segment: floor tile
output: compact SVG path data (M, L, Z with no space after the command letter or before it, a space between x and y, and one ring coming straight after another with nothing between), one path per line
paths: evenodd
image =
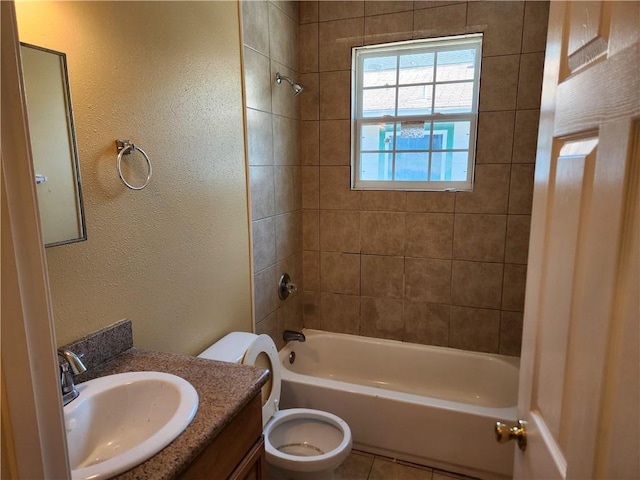
M367 454L361 454L353 451L346 460L335 470L333 480L367 480L374 460L374 456Z
M369 480L432 480L432 470L416 466L411 466L386 459L380 457L376 457L373 463Z

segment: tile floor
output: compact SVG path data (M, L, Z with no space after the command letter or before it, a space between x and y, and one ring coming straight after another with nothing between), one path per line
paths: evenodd
M345 462L335 471L334 480L470 480L473 478L422 466L371 454L359 451L353 451Z

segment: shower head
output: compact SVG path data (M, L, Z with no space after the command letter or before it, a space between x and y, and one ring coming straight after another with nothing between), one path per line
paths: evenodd
M278 71L276 74L276 82L277 84L281 84L283 79L284 80L285 80L290 84L294 91L294 96L298 95L303 91L304 87L300 84L292 81L289 77L285 76L282 76Z

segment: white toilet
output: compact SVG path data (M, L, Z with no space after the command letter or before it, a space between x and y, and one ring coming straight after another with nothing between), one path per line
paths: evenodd
M268 369L271 374L270 380L263 388L263 422L266 456L269 479L327 479L332 477L332 473L348 456L352 447L352 436L348 425L340 418L327 412L311 409L295 408L278 411L281 387L281 369L277 350L273 341L268 335L259 335L243 332L232 332L201 353L199 357L209 359L257 366Z

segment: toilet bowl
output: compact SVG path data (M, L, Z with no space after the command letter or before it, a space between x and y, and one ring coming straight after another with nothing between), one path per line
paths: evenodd
M270 370L270 379L263 389L263 430L269 479L330 479L333 471L349 456L352 445L351 431L345 421L331 413L311 409L297 408L278 410L281 387L281 368L276 347L271 337L243 332L232 332L202 352L198 357L257 366Z

